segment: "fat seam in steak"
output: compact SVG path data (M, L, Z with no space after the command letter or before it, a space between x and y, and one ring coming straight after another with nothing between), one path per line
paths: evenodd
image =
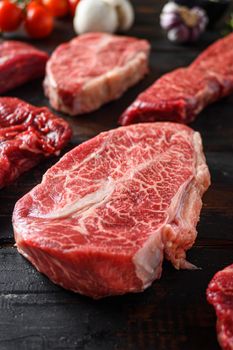
M211 281L208 287L207 292L207 298L209 302L214 305L217 316L217 327L218 339L221 346L224 350L233 350L233 264L218 272L217 272Z
M47 53L39 50L28 44L22 42L14 41L6 41L0 44L0 94L2 94L9 90L10 90L27 82L36 78L43 77L45 73L45 68L48 57Z
M140 94L137 98L128 108L119 119L120 125L127 125L138 122L167 121L174 121L182 123L188 123L194 120L196 116L204 107L233 92L233 33L222 39L219 40L210 46L202 53L198 57L188 68L179 68L163 76L144 92Z
M146 40L141 40L131 37L119 36L101 33L87 33L79 36L70 41L59 46L54 52L48 62L46 68L46 76L44 84L45 92L53 108L71 115L76 115L93 111L97 109L102 105L110 101L118 98L129 88L141 80L148 70L148 58L150 46Z
M112 295L142 291L161 275L163 256L171 261L177 269L194 267L185 260L186 252L193 244L196 237L196 228L202 204L201 197L210 184L210 177L203 153L200 134L183 125L170 123L152 123L150 124L137 124L105 132L71 150L54 166L45 173L41 183L17 202L13 216L13 225L18 251L31 261L37 269L45 274L54 282L68 289L96 298Z
M13 181L21 174L39 163L40 160L51 155L58 155L60 150L67 143L71 136L71 130L68 123L52 114L47 108L37 108L17 98L5 97L1 97L0 100L0 189Z

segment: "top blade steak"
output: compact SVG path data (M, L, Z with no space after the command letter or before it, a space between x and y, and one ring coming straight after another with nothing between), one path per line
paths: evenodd
M62 44L56 49L47 63L46 72L46 76L44 84L45 93L48 97L53 108L71 115L76 115L93 111L97 109L105 103L118 98L130 87L139 81L148 72L148 58L150 46L146 40L141 40L131 37L111 35L104 33L87 33L79 36L67 43Z
M177 69L163 76L144 92L139 95L123 114L118 122L122 125L127 125L138 122L165 121L174 121L182 123L188 123L195 119L196 116L204 107L233 92L233 33L226 37L217 41L206 49L189 67Z
M199 133L183 125L168 123L138 124L105 132L82 144L69 152L54 166L46 172L41 183L16 203L13 218L14 231L18 250L35 265L37 269L45 274L53 281L68 289L96 298L112 295L142 291L161 275L163 256L171 261L176 268L186 268L193 267L185 259L187 249L191 247L196 237L196 228L202 204L201 197L210 184L209 173L202 150L202 143Z

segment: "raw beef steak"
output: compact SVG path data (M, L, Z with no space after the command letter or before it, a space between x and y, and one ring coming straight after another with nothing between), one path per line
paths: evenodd
M28 44L22 42L12 41L4 41L0 46L0 94L23 84L31 80L36 78L43 77L45 73L45 66L48 59L48 55L44 52L39 50Z
M67 142L71 136L71 131L67 123L62 119L55 116L46 108L37 108L17 98L3 97L0 100L0 188L1 188L13 181L21 174L36 165L43 157L58 154L61 149Z
M213 278L210 283L207 290L207 299L215 308L218 320L217 321L217 327L218 339L221 346L224 350L233 350L233 264L223 270L218 272Z
M44 85L45 89L45 94L49 97L52 107L60 111L66 112L71 115L76 115L89 112L97 109L105 103L118 98L130 87L139 81L148 72L148 57L150 45L147 41L129 37L124 37L101 33L90 33L79 36L67 43L61 45L55 50L47 64L46 71L46 77Z
M142 291L161 275L163 256L171 261L176 268L188 268L193 266L185 260L186 252L193 244L196 237L196 228L202 204L201 198L210 181L208 170L203 153L200 135L189 128L178 124L166 123L152 123L124 127L103 133L77 147L68 153L44 175L42 183L17 202L13 217L15 237L19 251L54 282L68 289L96 298L111 295Z
M179 68L163 76L144 92L139 95L132 105L130 105L120 118L119 123L122 125L145 121L157 121L168 120L183 123L188 123L195 119L196 115L207 105L233 92L233 33L223 39L219 40L208 48L187 68Z

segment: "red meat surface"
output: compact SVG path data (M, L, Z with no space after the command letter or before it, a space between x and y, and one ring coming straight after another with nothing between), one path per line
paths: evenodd
M31 45L22 42L16 41L5 41L0 44L0 94L2 94L9 90L10 90L27 82L36 78L43 77L45 73L45 66L48 59L48 54L35 48Z
M46 97L48 96L52 107L58 110L72 115L76 115L93 111L97 109L105 103L118 98L130 87L137 83L148 71L148 59L150 47L149 43L145 40L141 40L131 37L114 35L103 33L89 33L78 36L67 43L61 44L53 53L46 66L46 76L44 84Z
M197 58L189 67L177 69L163 76L144 92L140 94L119 119L120 125L126 125L138 122L161 121L166 120L184 123L188 123L194 120L197 114L205 107L209 104L233 92L233 33L219 40L210 46L201 54Z
M16 98L2 97L0 100L0 188L5 186L17 178L21 174L36 165L42 159L51 155L58 155L62 147L67 143L71 136L71 130L66 121L54 115L46 108L38 108Z
M207 292L207 299L215 308L217 316L217 329L218 339L221 346L224 350L233 350L233 264L215 274L208 287Z
M201 197L210 184L210 177L203 153L200 134L183 125L168 123L153 123L151 124L138 124L105 132L71 150L54 166L46 172L41 183L16 203L13 216L13 225L18 251L31 261L37 269L45 274L54 282L68 289L96 298L112 295L142 291L161 275L163 258L170 260L176 268L193 268L186 260L186 252L194 243L196 236L196 228L202 205Z

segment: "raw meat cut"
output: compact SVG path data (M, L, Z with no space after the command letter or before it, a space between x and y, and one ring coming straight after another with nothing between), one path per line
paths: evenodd
M222 39L219 40L209 47L187 68L179 68L163 76L144 92L140 94L134 102L128 108L119 119L120 125L127 125L138 122L159 121L168 120L183 123L188 123L194 120L197 114L205 107L209 104L233 92L233 33Z
M217 316L217 327L218 339L221 346L224 350L233 350L233 264L215 274L208 287L207 292L207 299L215 308Z
M76 115L89 112L97 109L105 103L118 98L130 87L139 81L148 72L148 58L150 46L146 40L141 40L130 37L124 37L101 33L90 33L79 36L67 43L60 45L52 55L47 64L46 69L46 76L44 84L45 90L45 94L49 97L52 107L60 111L66 112L71 115Z
M48 55L44 52L39 50L28 44L22 42L14 41L6 41L0 44L0 94L2 94L9 90L21 85L27 82L36 78L43 77L45 73L45 66L48 59Z
M142 291L161 275L163 256L170 260L177 269L194 267L185 260L186 252L192 245L196 237L196 228L202 204L201 196L208 187L210 180L208 170L203 153L200 135L186 126L172 123L153 123L151 124L138 124L105 132L73 149L68 153L54 166L46 172L41 183L16 203L13 218L14 231L18 250L35 265L37 269L45 274L54 282L68 289L96 298L111 295Z
M67 143L71 136L71 131L67 123L62 119L55 116L46 108L38 108L16 98L6 97L1 97L0 100L0 188L5 186L17 178L21 174L39 163L40 160L51 155L58 155L62 147Z

